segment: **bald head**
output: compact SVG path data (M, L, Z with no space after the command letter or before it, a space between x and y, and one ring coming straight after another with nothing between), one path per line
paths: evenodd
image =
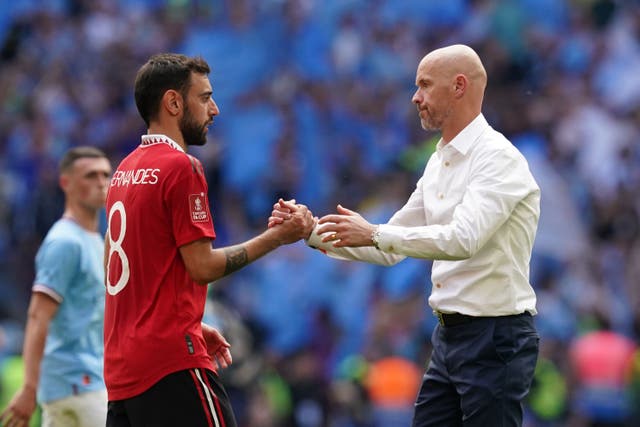
M484 92L487 84L487 74L479 57L473 49L464 45L452 45L432 51L421 60L416 73L416 84L418 88L412 99L419 111L423 128L441 130L445 139L452 135L456 135L459 131L481 113Z
M464 75L477 89L483 93L487 83L487 74L479 56L473 49L465 45L458 44L437 49L431 52L424 57L420 64L427 63L432 67L434 71L442 76L449 78L453 78L459 74Z

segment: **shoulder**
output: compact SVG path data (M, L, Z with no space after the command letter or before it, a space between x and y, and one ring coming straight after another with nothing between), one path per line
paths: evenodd
M61 218L51 227L45 238L44 242L54 242L60 245L68 246L79 245L82 241L82 229L74 222L67 219Z
M61 258L67 259L81 255L83 244L83 239L79 227L70 220L60 219L53 225L45 237L38 251L38 257L42 260L55 260Z
M204 170L200 161L194 156L190 154L178 151L169 147L168 149L163 150L163 154L158 157L158 161L163 165L171 166L169 168L179 174L188 173L194 173L204 175Z
M512 144L510 140L501 133L489 127L481 139L481 143L477 145L476 155L481 158L487 159L501 159L507 161L527 162L519 150Z
M186 154L187 159L188 158L190 165L192 173L198 174L200 175L204 175L204 169L201 162L195 157L189 154Z
M471 155L471 167L472 173L477 173L484 176L491 175L498 177L503 180L508 181L507 177L520 181L529 180L534 180L530 170L528 162L522 153L501 133L489 127L480 138L474 146Z

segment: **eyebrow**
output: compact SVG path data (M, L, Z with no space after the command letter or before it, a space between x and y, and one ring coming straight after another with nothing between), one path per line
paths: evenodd
M112 172L99 169L92 169L88 171L82 176L88 177L87 176L93 175L97 175L110 176Z

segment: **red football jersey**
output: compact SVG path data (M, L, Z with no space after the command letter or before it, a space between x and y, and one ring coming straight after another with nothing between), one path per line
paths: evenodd
M207 195L208 188L202 166L198 160L184 152L174 141L163 135L144 135L140 146L122 161L112 178L107 198L108 230L107 238L110 245L108 256L104 329L105 351L104 371L109 400L122 400L142 393L166 375L181 370L192 368L214 368L202 335L201 325L208 286L196 284L187 272L178 247L204 237L214 239L215 235Z

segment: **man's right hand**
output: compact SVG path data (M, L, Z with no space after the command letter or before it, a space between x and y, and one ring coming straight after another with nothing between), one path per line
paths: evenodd
M280 199L274 206L273 214L269 219L268 228L277 234L282 244L287 244L295 242L301 239L307 239L315 226L316 220L306 206L301 204L297 204L294 199L287 201Z
M280 200L273 205L273 210L268 222L268 228L272 228L276 225L281 224L286 220L291 218L291 211L290 207L296 203L296 199L292 199L288 201L284 201L283 199L278 199Z
M35 389L23 386L14 396L5 410L0 416L0 425L8 427L19 427L28 426L32 415L36 409L36 393Z

